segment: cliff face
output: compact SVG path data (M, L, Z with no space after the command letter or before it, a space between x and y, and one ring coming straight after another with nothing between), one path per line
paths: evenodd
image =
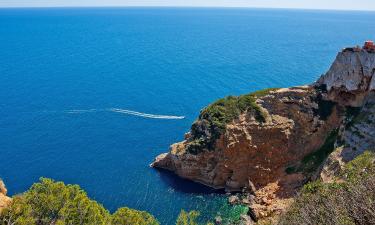
M375 150L375 54L364 51L358 52L345 52L339 53L337 59L330 70L326 75L321 77L318 83L326 85L329 92L329 96L341 104L350 106L344 122L340 126L339 136L335 145L336 149L328 158L324 164L320 175L322 179L328 181L338 174L346 163L352 160L366 150Z
M159 156L151 166L172 170L180 176L217 188L225 188L232 191L238 191L244 188L249 188L250 181L258 188L263 187L270 183L276 182L289 175L285 172L290 163L299 161L306 155L318 149L323 143L328 133L339 125L341 119L340 110L334 103L323 100L324 93L313 87L305 86L271 91L263 96L257 98L256 101L265 115L265 121L257 121L253 112L247 111L242 113L235 119L226 125L225 131L218 138L212 148L203 149L197 154L192 154L188 152L189 145L197 139L188 135L185 141L172 145L169 153ZM329 105L326 113L318 108L322 105ZM204 121L197 121L196 124L207 123ZM307 135L308 139L300 138ZM206 130L205 134L211 132Z
M321 85L325 85L329 93L329 98L334 101L342 105L356 107L362 107L367 99L368 99L369 93L375 90L375 81L374 77L375 69L375 53L370 53L364 50L358 52L344 51L339 53L335 61L328 72L319 79L317 83Z
M341 91L344 93L350 93L354 94L367 93L368 91L375 90L375 80L372 79L375 72L375 53L370 53L364 50L360 52L343 51L339 53L331 67L329 71L318 80L318 83L327 85L327 91Z
M246 190L257 197L251 206L257 211L277 211L280 202L293 196L296 190L305 182L316 177L319 170L323 179L328 178L337 173L345 161L349 161L367 149L375 149L375 98L375 54L363 51L342 51L338 55L330 70L315 83L308 86L268 90L237 97L222 99L202 110L200 115L183 141L172 145L169 152L158 156L151 166L170 170L182 177L216 188L223 188L232 191Z
M11 200L10 198L6 196L7 192L7 190L5 186L5 185L1 179L0 181L0 212L3 208L7 207Z

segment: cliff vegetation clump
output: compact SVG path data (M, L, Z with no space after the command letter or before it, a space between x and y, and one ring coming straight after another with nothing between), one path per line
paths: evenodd
M294 225L321 224L332 225L336 224L355 225L375 224L375 194L374 190L375 184L375 153L367 151L346 165L341 175L334 182L328 183L324 183L320 181L316 181L305 185L295 202L285 214L281 217L279 225Z
M210 150L214 149L215 142L225 131L226 125L238 117L244 112L248 112L249 114L253 114L257 122L262 123L266 122L266 116L267 116L260 106L256 103L256 99L266 95L272 91L278 90L276 88L269 88L245 95L237 96L229 96L218 100L202 110L197 121L193 124L191 129L192 139L187 147L187 151L193 154L197 154L204 149Z

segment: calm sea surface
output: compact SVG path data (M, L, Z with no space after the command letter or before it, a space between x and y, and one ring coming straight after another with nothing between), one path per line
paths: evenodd
M125 206L148 211L155 215L162 224L172 225L181 208L201 210L204 219L228 211L224 196L208 189L152 169L148 166L159 153L166 152L170 144L181 140L202 108L220 97L243 94L262 88L300 85L312 82L328 69L338 50L347 45L361 44L365 39L375 39L375 13L363 12L309 11L242 9L143 8L109 8L75 9L0 9L0 177L4 179L11 194L22 193L42 176L80 185L95 199L113 212L118 207Z

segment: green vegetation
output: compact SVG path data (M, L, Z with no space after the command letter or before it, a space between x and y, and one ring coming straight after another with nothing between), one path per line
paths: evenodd
M220 224L225 225L240 225L241 223L241 215L246 214L248 211L248 207L243 205L239 205L231 206L233 205L228 205L226 201L225 201L224 205L223 205L221 210L219 210L218 215L220 218ZM206 223L202 221L202 218L199 218L200 213L196 211L194 211L186 212L185 210L181 210L181 211L177 219L176 225L202 225L204 224L209 225L213 225L213 223L211 222L206 222ZM227 207L229 206L230 208Z
M66 185L62 182L56 182L50 179L45 178L41 178L39 183L35 183L28 191L21 195L15 196L11 204L0 213L0 224L35 225L45 225L49 224L62 225L68 224L81 225L159 225L158 221L152 216L145 212L124 208L120 208L112 215L101 205L95 201L88 198L87 194L77 185Z
M267 95L271 93L270 92L279 90L281 88L266 88L268 89L264 89L256 91L250 94L251 95L257 98L259 98Z
M295 167L288 167L285 171L289 174L297 172L302 172L307 175L312 173L316 171L319 167L334 149L334 145L338 135L338 129L335 129L329 134L324 143L319 149L309 154L304 157L299 165Z
M222 216L222 224L234 225L238 225L241 224L241 215L247 214L249 210L249 209L247 206L243 205L234 205L236 206L231 206L231 210L226 213L226 214Z
M363 179L366 179L374 175L375 171L375 153L371 151L366 151L361 155L354 160L349 163L345 166L345 170L343 171L342 176L343 177L350 182L356 182Z
M271 88L269 89L261 90L253 93L236 97L234 96L230 96L220 99L202 110L197 122L193 124L191 129L194 140L190 142L187 151L193 154L197 154L205 148L208 149L212 149L215 142L225 130L227 124L239 117L240 113L246 112L253 113L256 120L260 123L264 123L266 120L266 115L260 106L256 102L257 98L264 96L277 89L275 88ZM207 137L207 133L203 131L208 131L212 136Z
M7 225L11 224L16 225L84 225L159 225L159 222L150 214L144 211L140 211L124 207L118 209L115 213L111 214L100 204L95 201L90 199L84 191L77 185L67 185L62 182L57 182L51 179L41 177L40 182L33 184L31 188L21 195L13 196L11 204L0 212L0 225ZM229 212L223 214L223 224L237 224L241 214L246 213L247 207L237 206L232 206L228 209L226 200L223 200L223 209ZM186 212L182 210L176 221L176 225L213 225L213 223L206 223L199 219L199 212L195 211Z
M197 219L199 216L199 212L195 211L186 212L185 210L181 210L181 211L177 219L176 224L177 225L198 225Z
M157 225L159 224L157 220L151 215L148 213L143 211L139 211L131 209L125 207L119 209L112 215L111 224L116 225L122 225L127 224L132 225L130 224L139 225Z
M284 225L322 224L329 225L339 224L348 225L356 225L375 224L375 194L374 190L375 184L375 154L372 152L365 152L354 160L346 165L341 175L338 180L332 183L323 183L319 181L306 184L294 203L289 209L280 219L279 224Z
M208 138L201 137L197 139L195 139L189 142L187 149L188 152L192 154L197 154L201 152L204 148L211 149L214 143L214 139L215 140L219 137L212 138L206 139Z
M255 113L255 117L258 122L265 122L265 116L260 107L255 101L256 99L254 95L250 94L248 95L244 95L236 97L232 96L229 96L225 98L221 99L210 105L202 111L200 115L200 119L206 119L211 121L213 125L223 131L225 129L225 125L230 122L234 119L239 117L240 113L248 110Z

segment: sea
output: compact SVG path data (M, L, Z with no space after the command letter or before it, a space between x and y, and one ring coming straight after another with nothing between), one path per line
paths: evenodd
M112 212L123 206L150 212L164 225L173 225L181 209L201 211L201 221L207 221L218 215L225 216L234 211L227 203L225 194L186 180L181 179L168 172L153 169L148 166L158 154L168 151L170 145L181 140L199 114L200 110L215 100L230 95L240 95L264 88L297 86L312 83L329 68L339 50L347 46L362 45L366 39L375 39L375 12L232 8L16 8L0 9L0 176L6 183L10 196L24 192L41 177L47 177L70 184L79 184L90 196Z

